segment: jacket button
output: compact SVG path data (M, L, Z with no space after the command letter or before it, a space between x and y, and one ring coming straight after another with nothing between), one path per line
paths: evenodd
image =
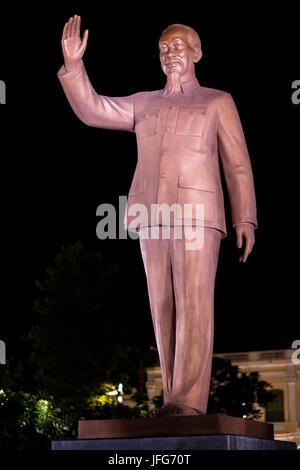
M160 176L161 178L165 178L166 174L165 176L165 173L161 173Z
M170 128L168 126L166 129L166 132L170 132Z

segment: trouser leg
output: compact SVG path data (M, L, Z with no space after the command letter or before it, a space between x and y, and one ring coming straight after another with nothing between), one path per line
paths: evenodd
M170 400L172 389L175 343L175 305L172 281L172 274L169 239L161 239L161 227L156 227L157 233L160 239L150 239L151 234L148 230L149 239L144 238L149 227L140 230L140 246L146 274L148 291L151 311L153 324L161 367L164 396L164 404L168 403Z
M180 240L171 239L170 247L176 307L176 329L175 352L172 388L172 403L183 404L199 410L206 414L210 383L213 346L214 322L214 291L215 279L221 235L219 231L214 229L204 228L204 243L202 248L197 250L186 250L184 237Z

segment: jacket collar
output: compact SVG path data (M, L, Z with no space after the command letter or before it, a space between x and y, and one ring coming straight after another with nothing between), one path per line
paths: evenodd
M193 89L197 86L199 87L200 85L196 77L194 77L194 78L190 80L183 83L181 83L181 87L183 92L185 95L189 94L192 90Z
M180 84L182 93L185 95L189 94L194 88L199 87L200 87L200 85L196 77L191 78L193 79L187 81ZM159 91L162 93L165 89L165 88Z

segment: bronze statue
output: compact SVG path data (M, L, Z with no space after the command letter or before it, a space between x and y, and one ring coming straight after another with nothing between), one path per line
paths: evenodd
M179 24L172 25L162 32L159 42L159 52L162 69L168 80L164 89L138 93L125 97L109 97L98 95L91 85L82 60L87 44L88 29L80 39L80 17L76 15L65 24L62 40L64 64L57 74L74 113L86 124L95 127L133 131L136 135L138 146L138 162L128 197L125 227L139 231L141 251L146 272L151 311L161 367L164 395L164 407L153 416L205 414L208 400L213 348L214 287L220 242L227 235L219 164L223 167L231 207L232 223L236 231L238 249L246 246L239 260L245 262L254 245L254 230L257 226L255 193L251 165L243 132L236 106L229 93L200 86L195 75L195 64L201 59L202 53L200 38L192 28ZM200 249L186 249L187 236L177 237L176 231L184 225L192 227L195 235L202 230L204 242ZM147 208L146 215L136 222L134 204L141 204ZM166 213L170 216L168 225L164 224ZM199 205L204 207L204 213L196 210ZM169 211L175 203L175 211Z

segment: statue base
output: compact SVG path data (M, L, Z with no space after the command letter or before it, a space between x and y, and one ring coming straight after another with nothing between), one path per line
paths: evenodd
M226 434L243 436L266 439L274 439L274 434L273 425L268 423L227 416L227 415L218 414L214 415L168 416L162 417L126 419L94 420L81 420L78 424L78 439L126 438L169 436L218 435Z
M274 440L273 424L232 417L224 415L204 415L200 416L176 416L153 418L98 420L79 420L78 435L78 440L70 441L52 441L52 450L234 450L296 450L296 444L287 442Z

